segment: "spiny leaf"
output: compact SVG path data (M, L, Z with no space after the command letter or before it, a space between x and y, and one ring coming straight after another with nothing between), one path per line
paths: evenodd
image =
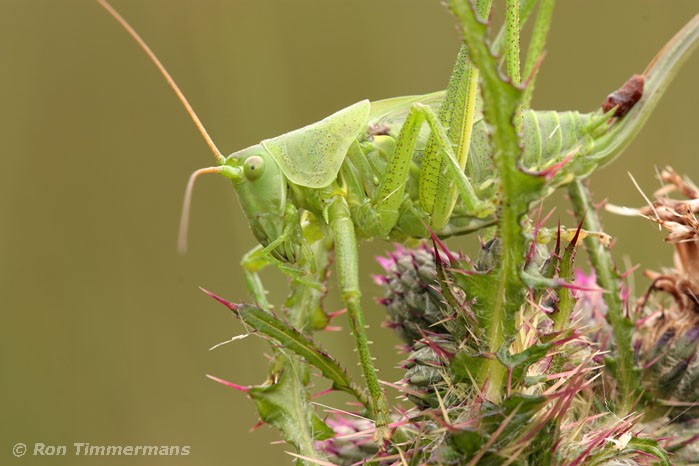
M315 413L308 400L308 394L306 386L308 375L308 367L295 357L288 357L281 352L277 352L270 376L272 383L250 388L248 395L254 400L259 414L262 420L280 430L283 434L286 441L295 446L300 454L312 458L322 460L326 459L324 455L315 450L315 441L331 437L335 433ZM305 461L301 464L312 464Z
M524 381L524 377L528 368L533 364L544 358L554 343L535 344L516 354L510 354L509 349L513 339L511 339L497 351L497 359L506 367L511 374L511 379L513 386L517 386Z
M485 361L485 357L483 355L475 354L462 350L461 350L454 357L450 365L450 370L456 377L455 382L466 382L470 383L474 381L482 366Z
M523 434L527 432L527 428L531 427L531 419L547 402L546 397L540 396L514 395L504 400L500 406L488 403L484 404L482 416L478 431L470 428L452 432L450 436L450 445L463 454L462 459L468 459L479 458L477 465L497 465L505 463L506 458L498 454L505 448L511 446L514 441ZM510 464L523 465L528 464L522 459Z
M351 380L345 370L328 353L307 337L271 313L256 306L245 304L234 304L204 289L203 291L232 310L237 317L264 336L273 340L282 347L302 357L310 364L319 369L324 376L333 382L334 388L351 394L365 405L369 403L363 393Z
M476 430L464 429L453 434L452 433L451 440L452 444L458 451L462 453L464 457L470 457L480 450L482 446L488 440L483 437L482 433Z
M630 441L627 446L628 448L644 452L657 457L661 466L670 466L671 464L669 457L666 451L661 447L658 444L654 439L634 437Z
M538 411L549 402L548 398L543 396L516 394L507 398L498 406L489 405L488 411L485 415L482 422L482 426L485 431L493 433L500 427L501 431L497 439L493 444L494 447L501 448L509 444L529 429L533 427L531 421ZM508 425L502 427L504 421Z

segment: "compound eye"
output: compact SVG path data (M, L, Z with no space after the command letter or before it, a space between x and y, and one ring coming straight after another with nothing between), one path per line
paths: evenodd
M244 173L247 179L251 181L255 180L260 177L263 172L264 168L264 159L259 156L250 156L245 160L243 170L244 168Z

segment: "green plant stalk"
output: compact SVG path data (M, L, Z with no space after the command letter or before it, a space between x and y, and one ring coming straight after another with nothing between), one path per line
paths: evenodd
M508 336L514 334L514 316L519 306L524 285L519 273L525 250L525 243L519 219L528 210L529 198L518 192L518 188L527 176L518 170L515 161L521 150L513 120L522 97L522 91L501 79L498 70L497 58L493 56L483 40L486 36L486 25L479 20L467 1L450 0L449 6L460 22L465 43L475 64L479 68L483 83L484 109L485 118L494 130L493 136L494 160L502 181L502 207L499 229L503 252L500 269L496 270L498 287L486 332L489 350L495 353L502 347ZM501 398L507 369L496 359L491 359L479 369L478 380L482 383L488 380L486 394L489 399L498 402Z
M553 12L555 4L555 0L541 0L539 5L531 40L530 40L525 61L523 74L526 81L526 87L523 102L523 107L528 108L531 102L537 73L534 71L537 64L541 59L552 20Z
M517 86L521 86L520 55L520 0L507 0L506 5L506 17L505 21L506 41L507 44L506 51L507 74L513 85ZM521 103L516 110L516 117L515 121L517 132L522 134L523 128L523 122L521 116L524 103Z
M520 31L523 27L533 10L537 0L520 0L520 10L519 14L520 22ZM505 44L505 34L506 28L503 26L498 32L493 43L492 49L493 53L500 55Z
M634 328L633 324L624 314L624 306L619 293L621 281L612 261L611 255L607 249L600 247L599 240L589 235L584 240L585 247L596 274L599 285L607 291L604 295L604 300L607 306L607 320L613 328L617 352L616 377L619 385L620 407L621 411L616 413L622 416L631 411L633 405L638 396L638 391L640 386L640 371L635 367L632 340ZM589 190L580 179L569 185L568 190L576 215L580 218L584 216L582 223L584 228L590 231L602 231L601 223L594 206L591 201Z
M520 66L520 9L519 0L507 0L506 9L506 31L507 53L507 69L508 75L514 85L520 85L521 81Z
M481 20L487 20L490 13L491 8L492 4L492 0L475 0L474 4L475 10L478 14Z
M554 331L562 331L569 323L570 316L575 304L575 300L570 289L561 286L558 291L559 302L558 305L558 310L553 317L554 325ZM572 282L574 269L574 258L577 245L578 236L577 234L566 249L560 262L560 266L559 277L568 282Z

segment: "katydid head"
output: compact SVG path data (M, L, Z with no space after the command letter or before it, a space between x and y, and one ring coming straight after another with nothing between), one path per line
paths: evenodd
M231 180L254 236L264 247L285 236L285 228L291 224L287 216L286 196L287 192L287 181L275 160L262 145L258 144L228 155L220 166L199 169L190 176L186 191L181 221L179 247L182 253L186 247L186 234L193 186L197 177L203 174L218 173ZM281 241L280 246L271 251L278 260L294 262L300 252L292 241Z
M285 215L286 209L287 181L285 177L275 161L261 144L257 144L229 155L226 159L224 167L231 167L238 170L238 175L234 177L228 176L224 171L222 174L232 179L233 185L237 193L240 204L247 218L254 236L264 246L283 236L286 223ZM294 261L294 252L287 247L277 248L275 255L279 259L287 261Z
M304 186L318 187L307 183L302 173L307 168L298 163L298 159L288 157L288 152L297 153L305 161L304 149L316 147L316 142L322 142L324 151L312 150L311 155L329 157L330 163L325 163L313 182L327 185L337 175L344 153L354 137L358 134L369 111L369 101L362 101L306 129L298 130L285 137L268 140L271 149L258 144L224 157L218 148L181 90L167 70L147 44L127 21L105 0L97 0L104 9L117 21L138 44L150 59L175 93L217 160L218 165L197 170L191 175L186 189L180 225L178 243L181 254L186 250L189 210L194 182L201 174L218 173L232 180L242 206L255 236L263 246L276 244L271 253L279 260L295 263L301 258L303 248L298 219L298 210L286 203L287 179ZM306 133L315 134L315 141L305 137ZM310 163L311 170L319 168ZM294 175L301 178L295 181Z

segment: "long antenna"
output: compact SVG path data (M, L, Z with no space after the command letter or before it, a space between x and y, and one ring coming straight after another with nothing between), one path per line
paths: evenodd
M182 255L186 253L187 245L187 237L189 221L189 217L192 194L194 183L199 176L205 174L220 173L224 170L222 166L216 166L199 169L192 173L188 181L183 202L182 212L180 220L180 224L178 234L178 252Z
M173 90L191 118L219 163L224 164L225 158L219 150L190 104L174 80L161 62L147 44L122 16L105 0L96 0L124 29L125 29L144 51L155 65Z

